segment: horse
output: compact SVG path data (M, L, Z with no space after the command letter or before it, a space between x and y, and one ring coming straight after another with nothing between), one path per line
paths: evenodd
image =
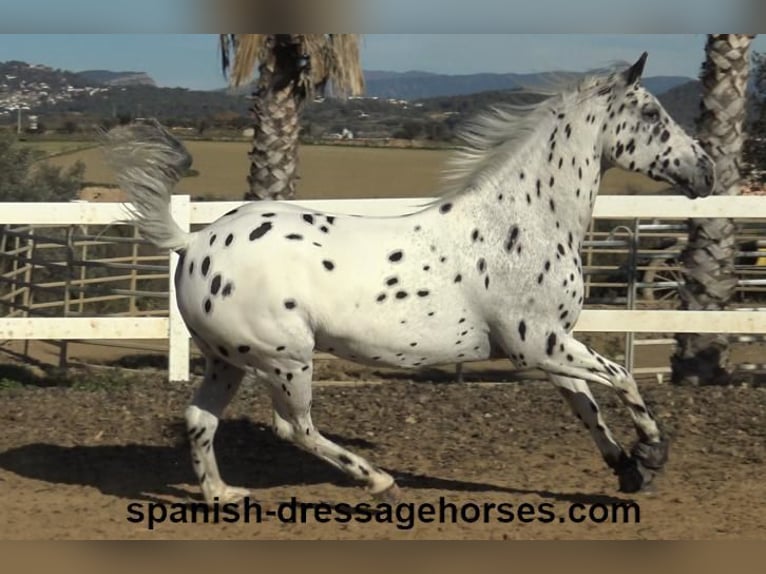
M613 165L676 185L690 198L709 196L716 180L713 161L640 83L647 56L646 52L632 65L592 74L532 105L493 108L467 124L462 133L463 141L441 195L404 216L368 217L316 212L284 202L263 201L243 204L197 232L187 233L175 223L168 207L172 190L192 161L186 147L158 123L119 127L105 134L105 153L130 201L131 218L144 238L179 255L175 281L178 308L194 341L206 358L204 377L184 413L191 446L193 467L206 502L234 502L250 494L247 489L227 485L219 472L212 442L221 416L247 373L266 385L273 405L273 429L276 435L321 458L364 485L378 499L396 500L400 493L392 475L320 434L311 420L313 356L316 349L367 365L411 368L482 360L502 354L518 366L542 369L590 433L604 461L618 478L618 491L631 493L644 489L662 469L668 457L668 440L628 371L574 338L572 332L584 303L583 274L580 252L604 170ZM628 452L612 435L587 383L599 383L614 389L632 418L638 440Z

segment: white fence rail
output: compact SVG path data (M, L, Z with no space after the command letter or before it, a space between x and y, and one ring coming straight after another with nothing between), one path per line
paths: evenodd
M175 303L175 293L172 281L178 257L174 254L170 257L170 300L168 317L126 318L122 317L66 318L36 317L14 318L0 318L0 340L51 339L169 339L169 380L185 380L189 378L190 338ZM754 334L766 332L766 314L752 310L734 311L596 310L584 309L575 327L577 331L633 333L660 333L693 332ZM594 217L605 219L676 219L718 217L757 219L763 218L766 226L766 197L758 196L738 197L714 197L696 200L672 196L600 196L595 203ZM126 218L125 205L118 203L71 202L67 203L0 203L0 225L107 225ZM407 213L430 201L430 198L393 198L389 199L316 200L292 202L308 209L343 214L387 216ZM243 202L191 202L189 196L175 195L170 208L180 226L187 230L192 225L209 223Z

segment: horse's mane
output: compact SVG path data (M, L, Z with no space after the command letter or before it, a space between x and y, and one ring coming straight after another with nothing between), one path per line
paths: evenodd
M616 81L615 73L623 64L615 64L608 68L573 78L572 74L548 75L544 84L522 89L517 94L529 98L539 98L537 102L522 104L503 103L493 106L468 121L458 130L457 135L461 145L448 162L443 177L442 192L437 200L456 195L481 183L482 177L494 172L493 168L503 164L521 148L544 119L563 107L587 100Z

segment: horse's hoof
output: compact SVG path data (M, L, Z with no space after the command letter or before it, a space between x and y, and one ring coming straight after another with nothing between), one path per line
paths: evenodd
M657 471L661 469L667 461L668 457L669 444L668 439L664 438L656 443L638 442L634 445L631 451L632 458L637 459L645 468Z
M226 486L212 493L207 493L205 497L206 502L209 506L213 506L217 504L238 503L249 497L251 493L248 489L238 487Z
M390 486L383 490L374 494L375 499L379 500L379 501L388 503L393 505L399 502L401 497L401 492L397 484L394 481Z
M629 458L617 472L619 484L619 491L625 493L634 493L646 489L652 481L656 473L645 467L640 460L633 458Z

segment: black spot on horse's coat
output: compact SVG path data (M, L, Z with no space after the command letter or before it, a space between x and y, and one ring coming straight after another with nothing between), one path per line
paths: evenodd
M555 203L552 197L549 201L549 205L551 212L555 212Z
M233 234L229 234L226 239L225 242L225 246L230 246L234 238Z
M554 176L551 176L549 182L549 187L553 187L555 182L555 180Z
M520 336L522 341L525 341L526 333L527 329L525 321L524 322L523 320L519 322L518 329Z
M238 352L244 354L249 352L250 350L250 346L246 345L241 345L237 347Z
M194 267L194 261L191 261L189 267L189 273L190 277L193 273Z
M212 308L212 303L210 299L208 298L206 298L204 302L204 307L205 313L210 313L210 312Z
M297 305L295 301L291 299L288 299L284 301L284 307L289 310L295 309Z
M333 225L335 220L335 216L326 216L325 218L328 224Z
M417 291L417 295L420 297L425 297L429 295L429 290L424 289L422 290Z
M262 217L266 218L270 218L275 217L276 214L273 212L262 213Z
M398 262L402 260L403 258L403 252L400 250L399 250L392 252L388 257L389 261L394 262Z
M489 289L490 279L488 274L485 278L484 285L485 283L485 289Z
M387 297L388 296L384 293L382 293L378 295L376 299L377 302L383 302Z
M454 279L454 283L460 283L462 280L462 276L461 274L457 274Z
M285 236L285 238L289 240L302 240L303 238L304 237L300 234L292 233Z
M220 290L221 284L221 276L220 274L216 274L213 279L211 283L211 286L210 291L212 295L217 295L218 291Z
M210 266L210 257L206 256L203 260L201 268L202 273L203 277L206 277Z
M504 247L509 253L513 249L518 239L519 235L519 229L517 225L513 225L510 229Z
M663 130L663 131L660 137L660 141L664 143L665 142L670 138L670 134L668 130Z
M335 266L333 262L328 260L323 260L322 263L326 270L331 271L333 270Z
M472 232L471 237L472 241L477 241L479 237L479 231L478 229L474 229Z
M401 290L396 293L396 298L401 300L402 299L406 298L408 295L406 291Z
M302 217L304 221L310 224L314 224L314 217L310 214L303 214Z
M555 333L550 333L547 339L546 346L546 353L548 356L552 355L555 348L557 342L557 338Z
M537 280L538 284L542 284L544 277L544 276L541 272L538 276Z
M560 242L557 246L558 253L562 255L566 254L565 253L565 250L562 244Z
M445 214L449 212L452 208L452 203L445 203L441 205L439 209L440 213Z
M484 273L486 269L486 262L484 258L479 258L478 262L477 263L477 268L480 274Z
M221 293L222 297L227 297L231 294L233 287L233 286L232 282L228 282L224 287Z
M536 184L536 189L537 197L539 198L541 195L541 180L539 179L537 179Z
M273 225L271 222L265 222L256 228L250 233L249 237L250 241L256 240L264 236L268 232L272 229ZM263 217L267 217L267 214L263 214Z
M212 246L216 240L218 235L214 234L210 237L209 244L209 246Z
M329 232L329 228L327 226L323 225L320 226L320 231L324 232L322 233L327 233Z
M280 346L276 347L276 349L277 352L281 352L285 350L287 348L284 346Z
M344 454L340 454L338 458L340 462L346 465L353 465L352 461L348 456Z
M397 277L390 277L385 282L387 286L391 286L396 285L399 281Z

